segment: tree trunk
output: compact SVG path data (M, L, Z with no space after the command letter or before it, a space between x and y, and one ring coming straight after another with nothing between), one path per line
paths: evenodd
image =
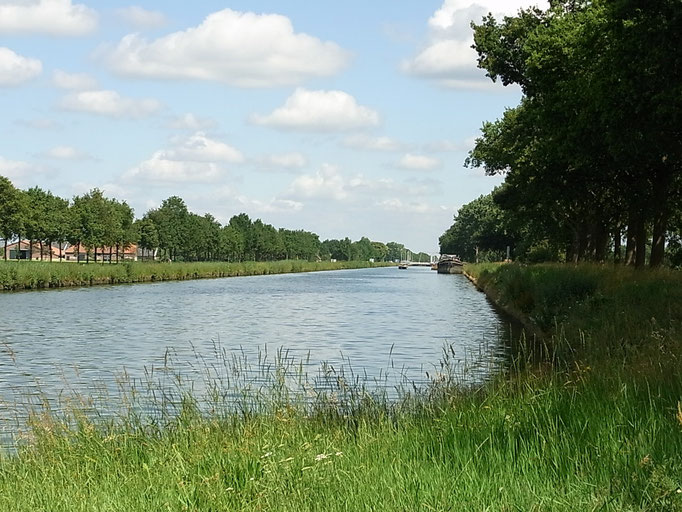
M3 252L5 262L6 260L7 262L8 251L8 247L9 239L7 238L5 238L5 242Z
M626 242L625 265L634 265L635 261L636 241L636 224L635 215L631 212L629 215L627 230L626 235Z
M43 244L42 240L39 240L40 256L40 261L43 261Z
M653 226L653 234L651 255L650 262L650 267L657 267L663 264L665 254L666 234L669 213L668 205L671 179L666 169L662 169L660 173L657 173L654 183Z
M597 223L595 230L595 239L594 243L595 247L595 258L598 262L603 263L606 259L606 253L608 242L608 231L605 225L601 223Z
M588 245L588 234L586 225L583 223L581 223L578 228L578 244L576 262L585 260L585 256Z
M567 250L567 254L566 261L575 264L577 264L578 260L579 244L579 230L577 227L572 229L572 235L571 242Z
M650 265L652 268L661 266L663 263L665 254L666 234L667 216L661 212L661 215L656 217L653 226L653 231L652 248L650 260Z
M33 249L34 243L33 239L30 239L29 242L28 261L32 261Z
M621 243L622 245L621 237L622 233L620 228L616 228L613 235L614 239L614 264L621 264Z
M110 246L109 251L109 264L111 264L113 259L113 247ZM118 244L117 246L117 264L118 262Z
M636 244L635 257L635 268L642 269L646 263L646 254L647 232L645 222L640 218L637 223L635 231L635 240Z

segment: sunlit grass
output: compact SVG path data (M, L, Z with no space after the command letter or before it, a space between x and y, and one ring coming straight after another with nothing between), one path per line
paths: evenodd
M349 415L340 413L332 403L315 411L284 404L265 414L203 413L187 398L178 414L163 421L94 422L83 419L67 428L45 417L34 424L32 443L0 461L0 510L64 510L546 510L678 510L682 505L679 490L682 480L682 427L676 413L682 389L679 373L674 380L640 382L625 375L600 375L600 368L577 367L573 372L540 376L531 374L500 380L478 391L427 394L408 405L366 400Z
M149 262L129 262L118 264L80 264L68 262L34 262L0 261L0 290L34 289L128 283L242 276L349 269L386 265L381 263L359 262L311 262L299 260L285 260L270 262L242 262L238 263L218 262L197 262L193 263L175 262L171 263Z

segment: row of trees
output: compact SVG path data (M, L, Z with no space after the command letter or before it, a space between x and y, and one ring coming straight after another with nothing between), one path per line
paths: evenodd
M34 242L40 247L41 260L44 253L44 245L50 247L54 244L62 250L67 242L76 246L78 251L82 247L93 251L97 261L97 249L108 247L110 257L115 248L117 254L124 248L135 242L136 234L134 227L133 211L127 203L104 197L101 191L95 189L86 194L76 197L70 202L38 187L34 187L25 191L15 188L7 178L0 176L0 234L5 240L3 258L7 259L7 243L14 239L29 239L30 247L29 251L32 255ZM51 260L53 251L47 251Z
M642 267L648 262L654 267L664 263L666 241L679 239L682 198L682 8L678 0L552 0L549 10L528 9L498 22L490 15L473 25L478 62L492 80L520 86L524 94L518 107L507 110L498 121L485 123L466 165L484 168L488 174L505 174L505 185L499 190L458 213L454 225L440 240L446 247L460 236L457 226L486 204L492 216L496 207L503 211L506 219L502 233L487 233L478 244L496 250L511 243L522 255L534 247L544 247L569 261L590 260L605 261L611 253L616 260Z
M133 245L142 248L142 257L189 261L264 261L286 259L321 260L327 259L388 261L405 258L410 251L401 244L374 242L364 237L354 243L349 239L320 241L318 234L302 230L279 229L258 219L254 220L244 213L233 216L226 225L221 225L210 213L202 216L189 211L183 200L176 196L164 200L160 207L149 211L140 219L135 220L133 210L126 202L107 198L96 188L69 201L36 187L24 191L17 188L7 178L0 176L0 235L4 240L4 260L8 255L7 246L10 241L29 239L33 255L33 245L38 244L42 260L43 246L58 246L61 251L67 242L97 260L98 253L109 252L109 261L119 260L120 251ZM428 254L415 255L428 261ZM45 251L52 260L53 251Z

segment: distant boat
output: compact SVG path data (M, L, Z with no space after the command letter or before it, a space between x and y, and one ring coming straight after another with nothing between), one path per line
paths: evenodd
M463 273L463 262L457 256L444 254L440 258L437 264L437 270L439 274L459 274Z
M408 268L408 264L406 263L401 263L398 265L398 269L402 269L403 270Z

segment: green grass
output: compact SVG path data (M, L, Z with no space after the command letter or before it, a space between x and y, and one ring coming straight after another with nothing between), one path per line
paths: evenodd
M584 367L560 376L529 377L500 381L483 391L442 395L419 407L402 410L379 404L366 405L347 418L333 413L304 414L288 406L271 413L252 416L201 416L189 404L175 421L161 425L109 426L82 420L78 429L62 430L54 423L43 421L33 430L34 440L17 455L0 461L0 509L16 511L275 510L650 510L682 510L682 499L678 491L682 481L682 427L676 415L681 386L679 377L664 386L650 386L627 378L597 376L596 371Z
M260 394L262 409L200 408L189 394L177 412L146 419L133 414L114 420L89 420L76 411L62 422L53 415L38 417L18 453L0 458L0 510L24 511L271 510L370 511L454 510L473 511L682 510L682 395L680 275L663 271L640 273L604 267L486 265L466 268L490 292L531 318L546 318L543 324L545 357L528 365L522 343L511 368L479 388L462 388L448 370L426 390L391 401L359 391L343 395L325 394L305 404L282 392L286 371L275 368L272 394Z
M232 263L224 262L168 263L146 262L129 262L118 264L88 264L66 263L0 261L0 290L13 290L36 289L128 283L242 276L348 269L387 265L382 263L356 262L310 262L298 260L287 260L270 262L250 262Z
M584 264L577 266L553 264L523 266L514 264L508 265L483 264L466 266L465 271L476 279L479 286L488 292L499 305L530 321L543 332L546 343L560 360L571 362L580 358L594 360L598 358L629 360L630 356L658 358L663 348L682 344L682 272L665 269L640 271L631 268Z

